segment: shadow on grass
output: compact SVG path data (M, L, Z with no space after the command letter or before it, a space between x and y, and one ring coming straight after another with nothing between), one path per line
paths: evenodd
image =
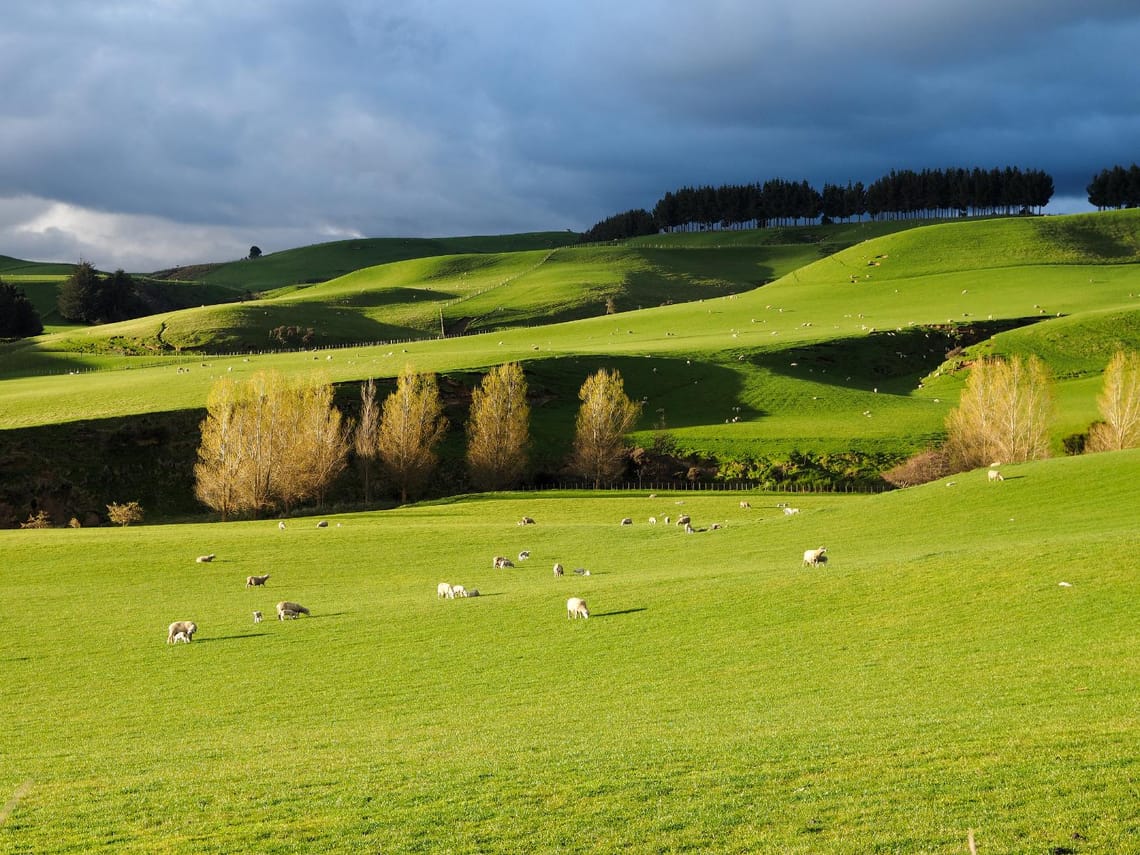
M623 610L615 611L594 613L589 616L592 618L608 617L626 615L646 611L647 607L638 607Z
M268 634L264 632L256 632L237 635L199 638L198 644L216 642L220 641L235 640L264 636Z
M329 613L321 613L314 615L308 615L304 617L311 619L317 619L331 617L342 616L350 613L342 611L343 612Z

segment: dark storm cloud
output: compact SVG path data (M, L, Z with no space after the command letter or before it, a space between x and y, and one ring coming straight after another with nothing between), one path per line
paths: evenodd
M1095 170L1138 159L1140 101L1132 48L1140 34L1140 12L1132 2L1027 1L922 3L911 0L665 3L584 1L561 8L507 0L492 7L449 0L394 3L348 0L233 2L43 0L7 10L0 45L0 166L0 254L101 253L105 266L228 258L251 244L303 243L349 235L489 233L546 228L583 228L614 212L652 204L665 191L686 184L754 181L776 176L822 181L870 180L893 168L1016 164L1051 171L1060 196L1078 197Z

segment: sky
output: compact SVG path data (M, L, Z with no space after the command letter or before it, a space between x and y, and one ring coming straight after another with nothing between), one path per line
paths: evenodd
M615 213L653 205L665 192L689 185L743 183L778 178L824 183L869 182L893 169L1014 166L1046 170L1056 181L1052 212L1088 211L1085 187L1100 169L1140 161L1140 4L1132 0L582 0L570 3L499 0L40 0L6 4L0 35L0 254L35 260L91 263L100 269L148 272L181 264L237 259L256 245L266 252L352 237L451 236L586 228Z

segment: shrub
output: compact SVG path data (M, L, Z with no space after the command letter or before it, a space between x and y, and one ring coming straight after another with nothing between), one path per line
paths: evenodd
M883 479L896 487L908 487L937 480L951 473L951 467L947 453L939 449L930 449L918 453L883 473Z
M132 501L124 504L112 503L107 505L108 517L113 524L124 526L141 522L143 518L143 510L140 504L136 501Z
M36 513L29 515L28 519L19 526L23 529L44 529L52 527L50 516L46 511L41 509Z

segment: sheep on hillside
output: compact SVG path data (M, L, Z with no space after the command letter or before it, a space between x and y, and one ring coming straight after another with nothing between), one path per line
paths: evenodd
M191 642L193 637L197 630L196 624L192 621L175 621L169 625L167 644L175 644L177 640L181 640L187 643Z
M327 528L329 523L325 520L321 520L316 524L318 528Z
M262 612L255 610L253 613L253 620L256 625L262 622L263 618Z
M632 518L625 517L621 520L620 525L623 526L632 526L633 522Z
M493 561L493 565L496 569L511 568L515 566L508 558L501 556L496 556Z
M783 510L784 515L790 516L792 515L796 515L800 513L800 509L795 507L784 507Z
M826 549L824 546L816 549L810 549L805 551L803 557L803 562L802 566L808 566L815 567L827 562Z
M264 586L271 574L265 574L263 575L252 575L247 577L246 586L248 588L259 586Z
M1004 478L1000 471L996 469L989 469L987 473L988 479L989 482L994 483L992 482L1004 481Z
M531 554L529 550L524 550L519 552L518 559L520 562L529 559Z
M279 530L285 530L286 526L286 525L285 521L281 520L283 521L279 521L278 526Z
M437 598L454 598L454 589L448 582L440 582L437 587Z
M568 619L577 619L578 617L589 618L589 611L586 603L582 598L572 597L567 600L567 615Z
M743 500L739 502L740 509L751 509L751 505L749 501Z
M278 614L278 618L282 620L282 613L288 611L294 613L294 617L300 614L310 615L309 609L297 603L286 601L282 601L277 604L276 609Z
M678 517L676 524L679 526L685 526L691 523L691 516L687 514L683 514Z
M215 554L211 554L205 555L201 555L196 558L196 563L207 563L212 562L215 558Z
M468 593L464 586L460 585L454 585L451 589L451 598L464 598L468 596Z
M553 575L556 577L560 577L564 575L564 569L562 563L555 563L553 567Z
M525 515L516 525L522 526L527 525L531 525L535 524L535 520Z

